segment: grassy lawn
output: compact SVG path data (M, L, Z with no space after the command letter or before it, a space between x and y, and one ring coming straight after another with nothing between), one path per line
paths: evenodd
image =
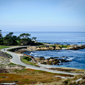
M9 48L11 46L0 46L0 49Z
M28 64L34 66L39 66L35 64L31 62L30 62L25 59L22 58L21 61L26 64Z

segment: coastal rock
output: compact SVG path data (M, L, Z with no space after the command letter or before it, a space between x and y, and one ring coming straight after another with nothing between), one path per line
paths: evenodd
M45 63L49 65L50 65L54 64L53 63L49 61L47 62Z
M59 60L55 60L53 63L54 65L58 64L57 65L60 63Z
M75 50L84 49L85 47L85 45L78 45L80 46L76 45L70 45L72 46L65 49L68 50Z
M49 50L53 50L55 49L51 46L49 46Z
M59 63L60 63L58 59L49 59L51 58L45 60L46 64L53 65L54 64L55 65Z
M81 45L80 48L80 49L84 49L85 47L85 45Z
M45 60L43 61L45 62L49 62L49 60L47 59Z
M47 59L51 62L55 61L55 58L53 57L51 57Z
M45 60L45 58L43 57L35 57L35 60Z
M47 63L43 61L42 63L41 61L41 64L45 64Z
M60 63L62 63L67 61L64 59L59 60L62 62Z
M40 47L39 49L39 46L36 50L42 51L45 50L49 50L49 48L47 47Z
M55 47L55 50L61 50L61 48L59 47Z
M51 65L60 65L64 62L67 62L72 61L67 57L63 56L61 57L51 57L46 59L43 57L36 57L33 59L37 62L36 63L46 64Z
M44 57L35 57L36 62L38 62L43 63L45 59Z

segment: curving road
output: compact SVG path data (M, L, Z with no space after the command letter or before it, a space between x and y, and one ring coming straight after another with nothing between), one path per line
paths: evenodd
M77 75L81 74L82 75L81 73L72 73L59 71L51 70L41 67L37 67L25 64L24 63L20 61L20 55L23 55L21 54L15 54L17 53L7 51L7 50L12 48L25 47L23 46L15 46L17 47L12 47L3 49L0 51L5 52L6 52L10 54L11 56L12 54L12 58L13 57L10 61L16 64L18 64L26 67L27 68L33 69L40 70L53 73L57 73L64 74Z

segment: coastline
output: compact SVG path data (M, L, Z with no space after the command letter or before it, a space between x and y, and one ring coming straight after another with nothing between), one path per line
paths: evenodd
M23 51L35 51L35 52L32 52L32 55L31 56L33 56L33 53L38 52L35 50L36 47L39 47L39 46L28 46L28 49L27 48L25 49L23 48L23 49L16 50L16 53L23 53ZM64 58L63 55L61 57L63 63L63 59L65 59L64 62L67 62L68 61L69 64L71 60L73 62L74 61L74 58L75 58L75 61L76 61L76 57L71 58L71 57L68 56L72 55L72 54L71 54L67 56L67 53L66 56L64 55ZM78 50L58 50L58 52L56 50L55 53L59 53L59 52L62 53L62 52L68 52L69 53L70 52L71 53L72 52L72 53L76 53L77 56L77 53L79 54L79 51ZM68 64L67 64L67 66L64 65L62 65L62 63L56 66L56 67L60 67L61 68L61 67L77 68L77 69L85 69L83 67L76 67L76 66L72 66L70 67L68 66ZM38 53L42 53L43 52L44 53L44 52L47 52L47 53L52 52L53 54L54 50L53 51L51 50L51 51L48 50L46 51L46 50L45 51L43 50L43 51L40 51L39 49ZM51 57L49 58L51 62L51 63L50 62L46 64L51 64L53 59ZM84 52L82 52L83 49L80 49L81 51L80 52L82 52L84 54ZM54 58L58 58L58 56L54 57ZM42 46L40 46L41 48L44 48ZM44 64L41 64L42 65L45 67L44 65L45 63ZM57 62L56 63L54 62L54 64L57 64ZM81 47L84 45L81 45ZM73 54L73 56L76 56ZM30 55L29 53L28 55ZM36 55L35 57L37 57ZM82 58L82 56L80 58ZM71 64L73 64L72 62ZM72 45L75 46L75 45ZM42 57L45 58L45 57ZM76 46L76 47L78 47ZM41 61L43 63L43 62ZM23 46L24 47L24 46ZM25 46L26 47L26 46ZM45 48L45 47L44 47ZM77 53L76 52L77 52ZM46 60L46 59L45 59ZM67 61L66 61L67 60ZM40 64L39 65L40 65ZM78 65L78 64L77 64ZM55 66L54 67L55 67Z
M11 59L11 62L13 62L16 63L14 67L12 64L11 68L9 68L11 70L11 68L17 68L17 70L15 70L17 72L13 74L6 73L6 75L8 76L8 79L10 80L10 75L11 75L14 77L17 75L18 77L15 78L15 79L18 79L18 78L20 79L21 77L19 78L19 76L22 76L22 79L21 80L16 81L14 79L12 79L13 81L11 81L11 83L8 83L8 81L5 80L5 83L2 83L2 81L1 81L1 84L12 84L15 83L15 84L20 84L20 85L23 83L23 80L27 80L28 79L29 81L26 81L24 82L25 85L26 83L30 85L40 85L40 84L43 84L44 85L44 84L47 85L47 84L50 84L50 85L55 85L55 84L62 85L62 84L65 84L66 85L64 82L67 82L69 80L69 83L73 83L74 82L78 83L80 82L83 83L84 80L85 80L85 76L84 75L85 75L85 70L82 70L82 69L74 69L74 68L45 68L45 67L35 67L35 66L27 65L20 61L20 56L23 56L23 54L19 54L14 52L7 51L7 49L10 49L10 48L6 48L5 51L4 51L4 49L2 49L3 52L6 52L12 55L13 56L13 58L15 58L16 57L16 59L19 59L19 60L17 60L17 62L15 62L16 60L15 61L12 61L12 59ZM30 84L29 82L32 82L35 81L35 83ZM11 47L11 48L17 48L17 47ZM21 66L26 66L26 68ZM19 62L21 62L21 64L19 64ZM1 76L2 74L0 74ZM29 80L29 78L31 79ZM45 81L43 82L43 80ZM9 71L12 72L12 71ZM19 65L19 67L18 66ZM43 74L45 74L43 75ZM39 76L39 75L41 75ZM49 79L47 80L47 79ZM55 79L57 79L55 80ZM60 80L58 81L58 80ZM14 60L14 59L13 59ZM17 63L18 62L18 63ZM23 63L23 64L22 64ZM18 65L17 65L18 64ZM13 67L12 66L13 66ZM4 73L5 74L5 73ZM37 75L38 75L38 76ZM37 80L37 81L36 81ZM14 82L13 81L14 81ZM57 82L56 82L57 81ZM7 83L6 83L7 82Z
M26 66L26 68L34 69L39 70L50 72L55 73L65 74L76 75L81 74L82 76L82 73L72 73L59 71L51 70L41 67L37 67L29 65L27 65L20 61L20 56L19 56L15 53L6 51L11 48L6 48L5 51L4 50L3 48L1 51L9 53L10 54L14 57L11 59L11 63L12 62L16 64L23 65L21 66ZM15 47L10 47L13 48L17 48ZM17 59L17 60L16 61L16 59Z

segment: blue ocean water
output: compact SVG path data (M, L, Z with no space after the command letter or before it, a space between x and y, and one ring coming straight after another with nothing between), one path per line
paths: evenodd
M37 37L37 41L42 42L52 43L53 45L53 43L64 44L76 44L78 45L83 44L81 45L85 44L85 32L25 32L23 33L27 33L31 34L31 37ZM30 55L31 55L35 57L38 56L36 57L43 56L46 58L53 57L59 57L66 56L70 58L68 59L72 59L72 61L64 63L62 64L64 65L52 65L55 67L68 67L72 68L85 69L85 49L81 49L79 50L60 50L46 51L35 51L30 53L28 52L23 52ZM14 32L14 35L18 35L17 36L21 34L22 33L24 32ZM4 36L8 33L4 32L4 34L3 32Z
M85 32L13 32L15 33L13 34L18 36L22 33L28 33L32 35L29 37L37 37L37 41L42 42L53 43L66 44L85 44ZM9 32L1 32L3 33L3 37L4 36Z

